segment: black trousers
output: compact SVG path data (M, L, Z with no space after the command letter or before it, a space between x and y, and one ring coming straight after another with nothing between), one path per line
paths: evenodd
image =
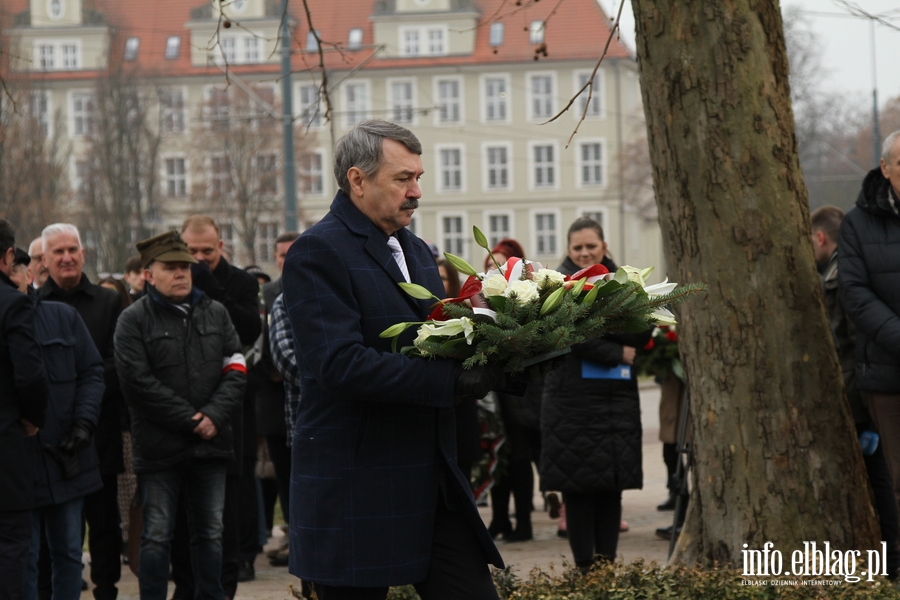
M20 600L23 594L27 563L32 540L32 510L25 511L0 511L0 583L0 600Z
M116 586L121 576L121 563L122 539L121 524L118 506L118 486L116 474L102 474L103 488L85 497L84 508L84 517L88 527L88 546L91 557L90 576L95 586L93 593L95 600L115 600L118 592Z
M882 445L880 443L873 455L863 456L866 469L873 492L875 507L878 513L882 540L886 542L887 567L890 578L896 577L900 568L900 514L898 514L898 506L893 489L893 483Z
M576 565L582 569L587 568L594 562L595 556L615 561L619 534L622 508L621 499L621 491L604 491L587 493L563 493L566 510L566 518L569 542Z
M413 584L422 600L498 600L498 595L490 574L485 553L473 530L461 513L448 510L443 500L439 499L435 519L431 564L426 580ZM385 600L389 587L361 588L326 586L313 583L318 600Z
M287 435L267 435L265 438L268 451L274 467L276 479L278 486L278 494L281 500L282 516L285 523L289 523L289 500L291 461L291 450L287 443Z
M504 424L509 452L506 473L496 478L495 483L490 490L492 513L492 522L501 525L509 522L509 501L511 493L514 497L517 532L531 532L531 514L533 510L534 476L531 462L540 456L540 431L520 424L511 419L507 419Z

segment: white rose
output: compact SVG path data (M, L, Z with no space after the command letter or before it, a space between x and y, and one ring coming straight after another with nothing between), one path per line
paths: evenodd
M542 268L533 274L533 279L540 285L544 285L546 281L551 284L560 285L564 283L565 277L562 273L550 269Z
M509 284L503 295L509 297L514 293L519 304L525 304L539 298L538 284L531 280L515 280Z
M503 295L505 290L507 289L507 283L505 277L499 274L492 274L485 278L482 283L482 294L486 297Z

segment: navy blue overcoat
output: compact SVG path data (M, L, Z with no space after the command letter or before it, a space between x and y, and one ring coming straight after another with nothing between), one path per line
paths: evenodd
M464 512L492 564L502 568L502 560L478 514L467 482L457 467L453 403L454 369L452 361L418 359L391 352L391 342L378 334L398 322L425 321L432 302L413 299L396 284L404 280L387 244L387 235L358 210L347 195L339 191L326 217L299 237L287 255L283 271L284 297L292 326L302 387L299 415L293 431L290 517L291 573L305 580L333 586L381 586L407 584L424 580L428 572L434 516L441 473L455 504ZM396 233L404 252L412 281L443 297L443 287L435 261L427 246L404 228ZM415 326L400 341L400 346L412 344Z

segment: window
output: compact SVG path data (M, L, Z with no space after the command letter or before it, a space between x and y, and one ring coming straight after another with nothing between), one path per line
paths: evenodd
M256 156L256 175L258 192L264 194L273 194L277 193L277 157L273 154L265 154Z
M605 227L605 214L603 211L595 210L582 210L580 214L585 217L588 217L594 220L602 226L600 227Z
M278 234L278 224L274 222L258 222L257 226L256 245L256 260L260 262L274 262L274 255L273 251Z
M485 121L507 121L507 80L503 77L489 77L484 80L485 98Z
M78 40L43 39L34 41L34 65L36 69L44 71L67 70L76 70L81 68L81 44Z
M72 106L73 130L75 136L80 136L93 134L95 130L94 109L93 96L89 93L74 93L72 96Z
M446 33L446 27L404 27L399 30L400 38L399 42L400 54L404 56L441 56L447 54Z
M219 41L220 48L222 59L228 64L235 64L237 60L236 43L236 39L233 37L221 37Z
M463 218L460 216L451 216L447 217L442 217L442 246L444 251L461 257L465 257L465 237L463 233Z
M232 253L235 247L234 238L235 240L234 228L232 224L219 222L220 238L224 243L224 248L228 253Z
M437 82L438 120L441 123L457 123L461 121L460 84L459 80L440 80Z
M62 68L65 70L73 70L79 68L79 59L78 46L74 44L64 44L61 46L62 52Z
M493 214L488 216L488 238L490 246L493 247L502 239L511 237L510 224L510 216L503 214Z
M538 213L534 215L535 223L535 237L537 252L538 255L555 255L557 251L556 213Z
M319 195L323 193L323 185L322 154L313 152L303 155L300 160L300 170L299 185L302 193L306 195Z
M259 40L256 36L250 36L243 39L244 45L244 52L243 63L260 63Z
M544 34L545 28L544 21L538 20L530 22L529 33L529 42L535 44L540 44L544 42Z
M299 90L300 107L301 111L300 116L304 124L309 127L316 127L321 126L322 122L320 107L319 86L311 84L301 84Z
M601 72L598 71L593 81L590 105L585 116L590 117L597 117L601 115L602 105L602 99ZM583 114L588 95L588 90L585 90L578 98L578 109L575 114L578 119ZM585 86L591 75L590 71L578 74L578 90Z
M510 184L509 167L509 149L505 146L486 147L487 167L487 189L508 189Z
M442 191L462 191L462 152L460 148L443 148L438 150L439 170L439 189Z
M54 46L49 44L39 45L38 53L40 69L45 71L54 70L55 66Z
M445 43L444 38L445 38L443 29L430 29L428 32L428 54L432 56L446 55Z
M358 49L361 47L362 43L363 32L361 28L354 28L350 30L348 38L348 49Z
M405 56L419 56L419 31L415 29L410 30L404 30L402 34L403 36L402 54Z
M186 172L185 159L180 156L175 158L169 158L165 159L165 178L166 192L169 197L182 197L186 196Z
M62 0L48 0L48 15L51 20L59 20L63 16L64 10Z
M182 133L184 130L184 99L183 90L179 88L169 88L160 90L160 99L162 128L164 133Z
M583 186L601 185L604 183L602 143L598 142L583 142L580 145L579 160L580 172L579 183Z
M35 92L31 94L29 110L31 118L36 125L40 127L45 136L49 136L49 118L48 97L45 92Z
M532 117L535 118L544 119L552 117L554 113L553 109L554 105L553 79L551 75L532 75L530 78L530 85Z
M393 81L390 86L391 94L391 116L394 122L400 124L407 124L413 122L413 84L409 81Z
M233 188L233 184L229 156L217 155L210 158L210 186L209 190L211 195L215 198L231 193Z
M364 83L349 83L344 86L345 112L345 122L348 127L352 127L368 117L368 86Z
M504 24L501 22L495 22L490 25L489 44L490 46L495 47L502 45L504 40Z
M556 186L554 150L554 146L550 144L541 144L532 146L533 160L533 184L535 188L551 188Z
M132 61L136 60L140 43L139 38L135 37L128 37L125 44L124 59L126 61Z
M214 130L225 130L229 128L230 108L230 97L227 89L209 88L207 93L208 99L206 109L208 123L210 128Z
M310 31L307 33L306 44L306 51L318 51L319 47L317 36L320 33L317 31Z
M274 110L275 98L275 92L274 87L270 85L261 84L259 85L254 85L251 89L254 95L250 96L249 105L251 116L251 123L254 130L261 131L269 130L273 131L280 121L271 115Z
M180 36L168 36L166 43L165 54L165 58L170 60L173 59L178 58L180 51Z
M75 195L80 199L86 198L88 191L88 183L90 179L90 165L87 159L76 159L74 162L74 171L72 185Z

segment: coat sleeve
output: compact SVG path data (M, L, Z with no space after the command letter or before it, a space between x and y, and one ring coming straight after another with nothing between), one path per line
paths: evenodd
M243 400L247 383L247 370L243 360L241 343L236 332L228 313L223 310L219 310L220 325L224 333L223 338L223 365L222 374L217 387L207 404L202 407L199 411L211 419L219 430L229 423L231 417L238 408Z
M851 212L843 221L840 230L838 258L838 275L840 283L841 302L847 315L854 323L858 331L888 352L896 354L900 351L900 317L874 292L866 263L862 253L860 236Z
M648 329L646 333L613 335L589 339L581 344L577 344L572 347L573 355L582 359L603 365L616 365L622 362L624 346L640 348L645 345L652 335L652 329Z
M119 319L115 333L115 364L122 383L122 391L131 408L142 418L164 428L180 433L192 433L196 423L190 418L197 412L190 403L157 378L151 371L148 353L139 321L139 311L144 309L136 305L135 309L125 311Z
M33 301L24 294L15 299L7 314L5 329L6 340L9 347L15 381L15 387L22 403L19 407L23 418L39 427L43 426L49 394L49 388L41 350L35 335L35 314Z
M279 295L272 307L269 340L271 354L275 368L283 378L295 387L301 388L295 353L291 325L284 304L283 295Z
M352 277L357 277L359 282L366 282L364 269L349 270L345 254L336 247L339 242L321 235L306 233L293 244L285 263L283 277L284 297L294 336L295 348L301 373L308 372L329 395L365 401L383 401L445 407L451 407L454 382L452 361L412 358L398 353L384 352L365 344L362 326L363 315L355 294ZM391 294L395 291L380 290L375 282L367 292L374 296Z
M105 386L104 379L104 361L97 350L87 328L79 314L74 309L71 311L76 341L76 392L74 418L86 420L96 425L98 421L102 399L104 395Z

